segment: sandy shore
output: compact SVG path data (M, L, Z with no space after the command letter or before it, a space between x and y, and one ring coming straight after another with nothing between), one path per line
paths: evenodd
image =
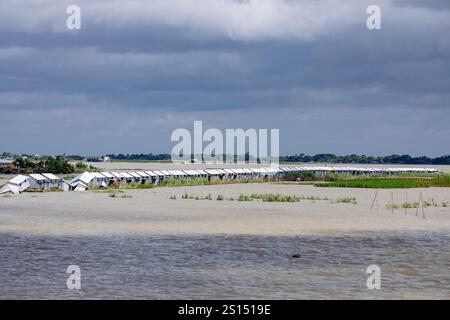
M398 190L379 190L377 203L370 209L375 193L374 189L349 189L319 188L311 186L266 183L268 184L248 184L207 186L180 188L157 188L149 190L131 190L124 192L132 198L111 198L105 193L84 192L86 193L25 193L18 196L0 197L0 233L40 235L85 235L192 234L215 235L219 234L244 235L329 235L354 234L370 232L433 231L450 231L450 208L441 206L442 202L450 201L450 188L437 188ZM236 198L241 193L279 193L288 195L328 197L328 200L303 200L297 203L280 203L225 201L215 201L218 194ZM433 199L440 207L429 207L425 209L425 220L422 215L416 216L416 209L400 209L393 212L385 207L391 200L391 191L396 203L404 202L407 196L409 202L417 201L421 191L425 200ZM201 197L211 193L214 200L185 200L180 197L185 192ZM358 204L336 203L335 200L341 197L356 197ZM169 199L171 195L176 195L176 200Z

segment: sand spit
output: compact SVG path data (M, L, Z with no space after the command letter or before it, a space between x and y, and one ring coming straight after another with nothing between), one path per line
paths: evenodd
M197 234L210 235L336 235L372 232L433 231L450 231L450 208L441 206L425 208L425 220L420 212L416 217L416 209L398 209L393 212L385 206L391 202L391 195L397 203L418 201L421 191L424 199L441 204L450 200L450 188L436 188L397 190L378 190L377 203L370 210L376 190L372 189L349 189L319 188L311 186L266 183L258 184L223 185L169 188L158 188L147 190L130 190L124 191L128 198L110 198L107 193L86 192L82 193L25 193L19 196L0 197L0 233L39 235L148 235L156 234L193 235ZM236 198L241 194L260 193L279 193L288 195L325 197L329 200L304 200L293 203L244 202L227 200L216 201L217 195ZM193 195L204 196L211 192L213 200L185 200L180 197L186 192ZM336 203L335 199L343 197L355 197L358 204L344 203ZM170 196L176 196L176 200L171 200Z

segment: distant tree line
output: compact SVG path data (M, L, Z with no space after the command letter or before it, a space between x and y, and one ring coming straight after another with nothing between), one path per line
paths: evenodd
M53 157L49 156L44 160L34 161L26 157L18 158L13 161L14 170L20 173L42 173L44 172L58 174L65 174L74 172L74 167L65 159L61 157ZM7 170L12 170L10 169L4 169Z
M399 155L377 156L355 155L356 154L339 156L334 154L318 154L314 155L296 154L297 155L285 156L280 156L280 162L306 162L304 163L312 162L335 163L348 163L371 164L412 164L435 165L450 165L450 155L447 155L434 158L423 156L417 157L413 157L409 155Z
M166 161L171 159L171 155L169 154L155 154L151 153L147 154L140 153L142 154L120 154L122 153L115 155L116 154L111 154L105 155L113 160L138 160L157 161Z
M377 156L357 155L355 154L349 155L321 154L311 155L302 154L284 156L280 156L280 162L300 162L309 163L313 162L330 163L348 163L371 164L412 164L435 165L450 165L450 155L447 155L434 158L425 156L415 157L408 155L397 155ZM154 153L142 154L108 154L107 156L114 160L130 160L167 161L171 159L170 154L152 154ZM249 159L248 155L246 155L245 160Z

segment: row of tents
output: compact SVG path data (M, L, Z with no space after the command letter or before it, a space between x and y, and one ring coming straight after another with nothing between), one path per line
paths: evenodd
M7 184L0 189L0 194L9 193L18 194L28 190L47 190L58 189L64 191L84 191L93 186L100 188L106 188L111 185L116 183L121 184L157 184L165 179L172 178L176 179L205 178L209 180L214 179L256 179L279 178L291 172L299 172L304 171L313 172L318 175L324 175L330 173L336 173L352 175L363 174L381 174L388 175L403 172L426 173L435 173L439 171L433 168L388 168L379 167L375 168L361 167L308 167L290 166L288 167L273 167L222 169L186 170L160 170L125 172L85 172L73 178L70 182L55 175L50 173L23 175L19 175L10 180Z

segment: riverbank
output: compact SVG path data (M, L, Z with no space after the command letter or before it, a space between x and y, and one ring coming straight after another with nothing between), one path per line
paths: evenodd
M107 192L61 193L24 193L19 196L0 197L0 233L42 235L93 235L192 234L213 235L222 234L245 235L325 235L356 234L368 232L427 231L450 231L450 208L440 205L423 208L391 208L389 204L419 201L420 193L426 202L440 204L450 201L450 192L448 188L401 189L379 190L375 199L376 190L344 188L319 188L307 185L295 185L267 183L263 184L242 184L169 188L163 187L146 190L126 190L117 197L110 197ZM269 194L296 195L302 199L298 202L237 201L240 194ZM210 194L213 200L195 200L195 196L201 198ZM185 194L193 195L194 199L182 199ZM216 200L220 194L226 200L220 201ZM355 201L338 201L353 197ZM313 200L322 198L327 200Z

